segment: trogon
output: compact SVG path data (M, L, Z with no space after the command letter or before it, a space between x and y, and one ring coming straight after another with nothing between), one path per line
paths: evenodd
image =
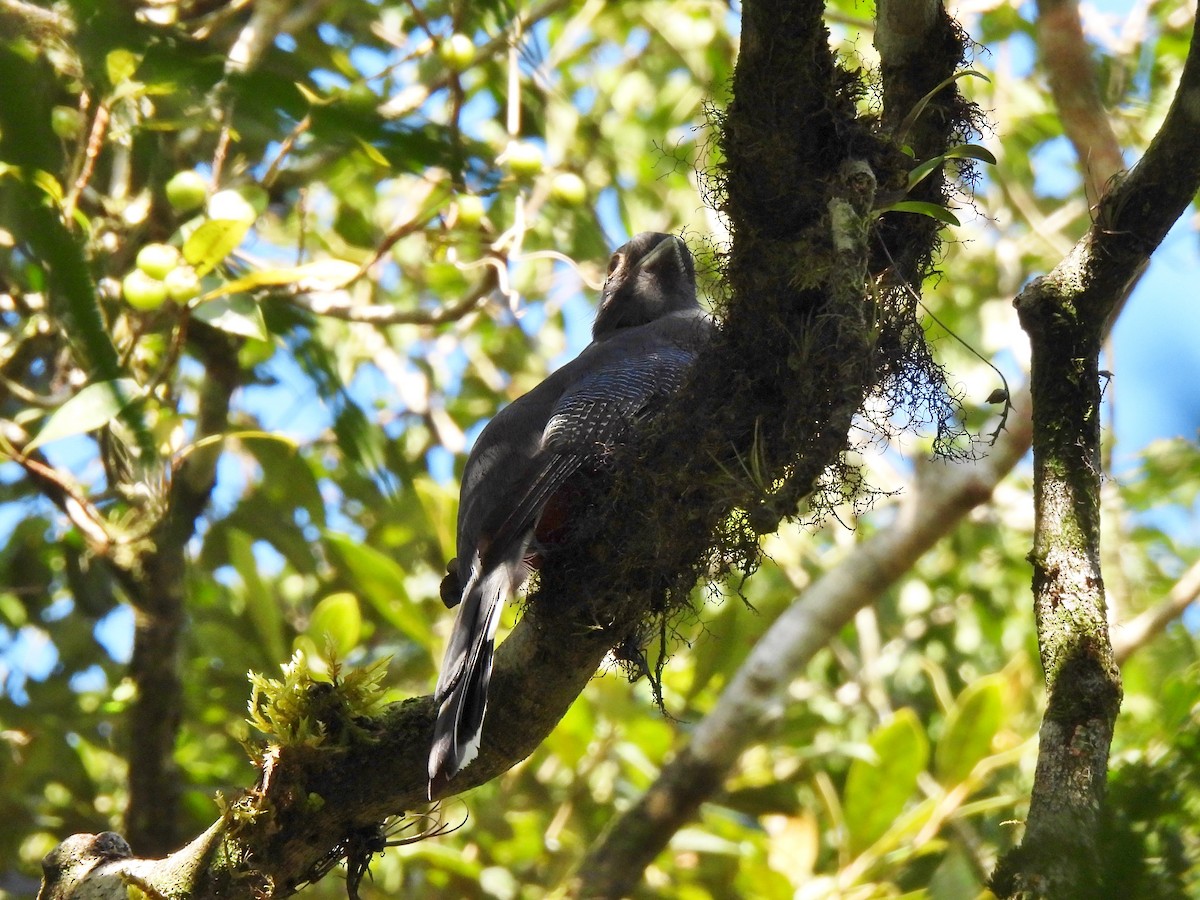
M697 304L694 262L683 240L668 234L642 232L612 254L590 343L580 355L499 412L481 432L467 460L462 480L457 530L457 553L441 586L445 604L458 609L434 695L438 710L428 768L430 798L441 795L449 779L474 759L478 751L486 708L496 631L503 603L518 590L541 557L543 533L561 529L561 523L544 521L560 515L564 504L558 502L573 475L602 472L615 447L627 441L631 429L663 404L680 386L715 325Z

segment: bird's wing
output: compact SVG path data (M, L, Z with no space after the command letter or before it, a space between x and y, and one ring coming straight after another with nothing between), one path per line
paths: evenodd
M622 441L629 431L654 405L679 389L696 353L680 347L669 346L655 349L633 357L623 356L592 370L566 391L555 405L542 436L543 463L533 474L513 509L493 536L491 547L502 553L513 539L524 540L551 496L582 466L597 464Z
M678 390L697 354L683 347L668 345L654 348L632 356L619 357L591 371L565 392L554 408L543 435L543 447L551 453L575 453L589 458L602 456L624 437L632 425L646 414L653 406Z

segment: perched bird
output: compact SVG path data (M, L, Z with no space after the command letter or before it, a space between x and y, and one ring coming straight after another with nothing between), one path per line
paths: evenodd
M441 594L448 607L459 606L435 693L438 711L428 769L430 798L440 794L448 780L475 758L479 748L493 658L493 645L502 604L517 590L540 560L539 539L559 525L548 510L574 474L599 470L614 446L621 444L634 424L662 405L678 389L714 325L697 303L693 259L682 239L667 234L641 233L612 254L590 343L579 356L497 414L482 431L469 456L462 479L457 540L458 558L450 563Z

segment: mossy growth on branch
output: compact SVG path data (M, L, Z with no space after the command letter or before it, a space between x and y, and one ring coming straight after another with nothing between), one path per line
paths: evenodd
M880 213L879 194L903 193L916 160L936 157L975 133L979 113L961 97L953 75L968 51L961 32L948 28L932 82L880 97L925 105L902 143L893 132L895 117L874 113L867 98L881 77L842 64L832 50L819 7L790 3L761 3L746 9L742 47L727 110L710 109L709 161L700 167L704 200L723 217L730 243L698 247L698 269L721 325L680 397L614 455L613 476L589 487L587 501L597 512L575 523L571 540L540 573L540 591L586 603L589 626L605 632L635 675L648 669L644 643L657 640L661 650L676 618L690 616L693 586L755 571L760 559L759 539L784 520L831 511L844 501L860 505L872 492L848 456L853 432L887 436L901 428L934 425L938 452L956 454L965 444L957 400L926 342L920 306L920 283L934 271L940 223L913 213ZM959 166L921 180L922 199L948 205L953 188L949 178L970 176ZM672 504L670 516L647 512L653 504ZM624 593L636 584L638 598Z
M388 659L382 659L362 668L350 670L344 674L340 662L332 660L327 673L315 669L302 650L297 650L289 662L282 665L283 679L272 679L250 671L251 696L248 702L248 722L277 746L337 747L369 736L368 720L383 708L385 694L382 683L386 676Z

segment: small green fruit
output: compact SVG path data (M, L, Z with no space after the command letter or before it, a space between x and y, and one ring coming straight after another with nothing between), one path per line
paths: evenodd
M139 268L130 272L122 281L122 293L127 303L133 308L148 311L161 307L167 298L167 289L165 284L161 281L152 277Z
M180 255L178 249L170 245L159 243L151 243L143 247L138 253L136 259L137 268L155 280L161 280L178 265Z
M511 172L518 177L532 177L538 175L543 169L544 164L541 149L532 143L527 141L515 141L510 144L504 154L505 163Z
M173 269L165 275L164 282L168 296L171 300L182 304L198 296L201 290L201 283L194 270L189 266L184 265Z
M456 33L442 41L438 49L439 55L445 64L454 71L461 71L467 68L473 60L476 52L473 41L466 34Z
M165 190L168 202L177 212L184 213L193 211L203 206L208 194L208 188L206 180L197 172L190 170L185 170L177 173L166 183Z
M576 206L583 204L587 198L587 186L580 176L571 172L561 172L554 176L551 186L551 194L552 198L567 205Z
M485 213L484 205L481 198L472 194L463 194L458 196L456 200L457 210L457 224L463 227L477 227L481 222Z
M209 218L215 220L228 220L248 222L252 222L256 219L257 215L252 205L235 190L228 189L217 192L208 200L207 213Z
M84 117L77 108L59 105L52 108L51 115L51 126L56 135L64 140L72 140L78 137L84 126Z

